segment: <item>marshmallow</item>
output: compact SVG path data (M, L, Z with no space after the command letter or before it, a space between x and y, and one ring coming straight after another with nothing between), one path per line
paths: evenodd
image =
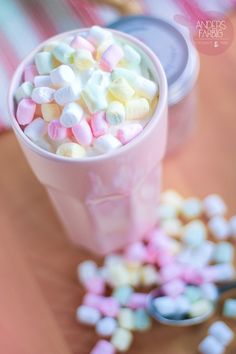
M30 123L33 120L36 108L36 104L35 103L32 99L28 98L23 98L19 103L17 108L16 115L17 120L20 125L26 125Z
M82 120L77 124L72 126L72 131L74 136L78 142L80 144L83 146L88 146L92 144L93 138L92 132L90 126L86 120Z
M108 105L106 113L106 120L112 125L117 125L122 123L125 119L125 108L123 104L118 101L113 101L108 104Z
M129 100L133 97L135 92L134 90L129 84L125 78L121 77L112 81L109 87L109 90L114 97L119 100L123 102L125 102Z
M201 354L223 354L225 351L225 349L219 341L212 336L208 336L200 343L199 348L199 350Z
M172 205L165 203L163 203L158 206L157 213L158 219L164 220L165 219L175 219L177 216L177 212L176 208ZM134 125L133 123L132 126Z
M122 285L124 286L117 287L114 291L112 295L112 296L116 298L120 305L125 306L127 305L130 298L133 292L133 288L131 286L127 285Z
M60 119L59 118L61 114L61 113L60 109L58 105L54 103L46 103L41 105L41 110L43 119L47 122L49 122L56 119Z
M99 88L107 89L110 84L111 80L111 74L103 71L99 69L92 71L90 78L88 80L88 84L91 85L98 85L101 87Z
M176 210L176 212L179 212L182 207L183 199L181 195L175 191L173 190L165 190L161 195L161 202L173 206Z
M49 103L53 101L54 97L55 90L51 88L47 87L36 87L38 88L34 88L32 94L32 100L38 104L40 104Z
M105 317L103 318L97 322L96 326L96 330L97 334L103 337L108 337L112 336L115 331L117 327L117 322L114 318L110 317Z
M229 299L225 300L223 308L223 314L225 317L232 318L236 319L236 299Z
M68 44L63 42L59 42L52 50L52 53L57 60L62 63L67 64L71 63L72 54L75 52L74 48L73 48L69 45Z
M201 290L203 297L210 301L214 302L217 301L219 295L218 288L212 283L206 283L201 285Z
M146 310L142 309L137 309L134 314L134 320L135 330L140 331L145 331L151 328L151 322L150 318L147 313Z
M90 83L87 83L81 94L86 105L87 106L90 113L95 113L96 111L100 111L106 109L107 107L107 101L105 91L98 85L94 85Z
M232 244L228 242L221 242L217 244L215 248L214 257L215 262L220 263L228 263L233 262L234 258L234 248Z
M146 118L150 110L149 104L147 100L144 98L135 98L137 99L132 99L126 102L126 119L129 120L135 120L142 119Z
M128 260L132 261L136 261L142 263L143 263L146 261L147 257L147 252L146 248L142 242L137 242L128 246L125 252L125 256Z
M194 220L185 225L182 229L182 236L184 243L188 245L188 246L195 247L199 246L203 243L207 236L206 228L204 224L204 223L199 220Z
M53 120L49 123L48 128L48 133L49 137L53 140L58 141L65 139L67 135L67 129L63 126L61 124L58 120Z
M94 140L93 144L95 148L99 151L103 153L111 151L121 146L121 145L120 141L110 134L105 134L95 139Z
M74 72L69 65L61 65L60 66L56 68L50 72L50 79L53 85L60 86L66 85L71 83L75 78L75 76Z
M113 263L115 264L110 264L108 268L109 270L109 281L113 287L118 287L129 284L129 274L127 270L127 269L123 263Z
M118 351L123 352L128 351L133 339L132 333L131 332L127 330L122 328L118 328L115 332L112 337L111 342Z
M77 309L76 314L76 319L80 322L84 324L93 326L96 325L99 320L100 320L101 316L100 312L97 309L83 305L82 305Z
M86 290L91 294L100 295L104 295L105 289L106 288L105 285L104 279L100 276L99 275L95 275L95 276L86 280L85 280L84 284L83 284Z
M99 65L105 71L111 72L116 66L123 57L123 51L121 47L119 45L115 44L111 44L103 53L101 57Z
M93 44L95 46L97 46L102 43L102 42L107 40L111 38L112 36L111 32L98 26L92 26L89 30L87 37L87 40Z
M123 48L124 54L124 61L125 61L132 65L139 65L141 61L141 57L139 53L131 46L127 44L125 44Z
M60 123L67 128L69 128L79 124L82 120L84 112L80 105L74 102L70 102L72 103L68 103L64 108L60 117Z
M85 305L89 307L93 307L94 308L99 309L100 303L103 299L103 297L99 295L97 295L93 293L88 293L84 296L83 301L83 305ZM85 283L89 281L87 280L85 280Z
M211 312L212 312L213 307L212 303L208 300L204 299L200 299L192 304L189 312L189 316L192 317L197 317L202 316Z
M117 317L117 316L119 312L120 306L118 302L115 298L111 297L104 297L100 303L99 308L103 316L112 317Z
M77 79L76 81L67 86L65 86L55 91L54 98L57 104L58 103L60 105L65 105L72 102L77 100L80 98L81 88L80 82Z
M232 330L222 321L216 321L210 326L208 330L208 334L213 336L216 339L224 346L228 346L233 339L234 338L234 334Z
M76 51L75 51L73 55L73 62L76 67L80 70L86 70L94 66L95 62L92 55L90 51L85 49L80 49Z
M34 87L32 83L28 81L23 83L16 89L15 96L17 103L24 98L30 98Z
M76 35L73 39L70 45L73 48L77 50L81 49L85 49L93 53L95 52L95 48L93 44L91 44L88 40L83 37L79 35Z
M228 238L230 234L230 230L228 222L221 216L215 216L211 218L208 223L208 227L213 237L214 237L218 240L223 240Z
M106 119L106 115L105 111L99 111L101 112L94 113L91 118L90 123L92 131L94 137L98 137L107 133L108 129L108 125Z
M31 64L27 66L26 66L24 70L23 77L25 82L29 82L33 83L33 80L36 75L38 75L38 72L36 66L37 65Z
M167 296L161 296L163 297L158 297L154 299L153 304L157 311L164 317L172 317L175 313L176 309L176 305L175 301L176 300L171 297Z
M64 143L57 148L56 154L64 157L79 158L81 158L85 156L86 154L86 152L84 148L78 144L71 142L67 142L69 143Z
M42 138L46 133L47 132L47 128L46 124L42 118L37 118L35 119L25 127L24 132L27 137L34 142L36 142Z
M226 206L222 198L216 194L214 194L207 196L203 201L203 206L204 212L206 215L206 216L210 218L214 216L221 216L225 214L227 210Z
M103 53L115 42L113 38L112 37L107 39L102 42L101 43L96 49L96 60L98 61L100 60Z
M33 81L36 88L37 87L44 87L51 86L52 84L51 80L49 75L39 75L35 76Z
M178 237L181 235L182 231L182 223L179 219L175 218L177 219L169 219L161 220L161 226L166 233L167 234L170 236L174 237Z
M135 123L131 124L127 124L123 126L117 130L117 137L121 142L122 144L126 144L132 140L139 134L140 134L143 129L142 125L138 123Z
M200 217L202 212L202 204L200 200L196 198L190 198L183 201L181 211L182 216L186 219L189 220Z
M96 345L92 350L90 354L115 354L115 349L113 345L107 341L103 340L99 340Z
M130 330L134 330L135 323L134 322L134 315L133 311L127 308L122 308L124 309L120 309L118 316L118 320L119 326L125 329Z
M184 292L185 287L185 283L182 280L178 279L174 279L166 283L162 286L162 290L165 295L173 297L176 297Z
M206 281L208 281L213 282L211 281L218 282L224 282L230 280L232 280L235 276L235 270L232 264L227 263L223 263L221 264L213 265L209 266L204 269L204 276Z
M40 52L35 55L35 62L38 73L41 75L49 74L53 69L54 68L53 63L53 58L51 53L44 51L46 52Z
M142 308L147 308L148 295L144 293L132 293L129 299L128 303L128 307L134 310Z

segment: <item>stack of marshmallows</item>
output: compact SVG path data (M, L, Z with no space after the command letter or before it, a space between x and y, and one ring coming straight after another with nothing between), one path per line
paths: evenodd
M87 31L73 36L67 35L62 39L49 40L42 50L35 55L33 63L25 68L21 85L15 90L16 107L16 118L28 138L43 149L61 156L72 158L81 158L107 153L128 143L141 132L150 119L158 101L158 85L153 79L150 61L142 50L108 30L95 26Z

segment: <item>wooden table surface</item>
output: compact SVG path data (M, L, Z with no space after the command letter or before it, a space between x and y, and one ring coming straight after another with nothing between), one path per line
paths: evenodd
M37 181L29 168L12 132L7 132L0 137L0 158L1 162L0 177L0 238L1 242L0 253L0 277L1 281L0 302L0 352L6 354L88 354L97 339L93 329L89 329L78 324L74 319L75 309L80 303L84 292L76 279L75 269L78 263L92 256L70 244L60 225L43 188ZM183 149L164 163L164 188L175 188L186 196L194 195L202 197L212 192L217 192L223 196L229 207L229 215L236 214L236 69L236 38L229 50L222 55L214 56L201 56L201 68L198 86L199 94L198 118L195 131ZM198 344L206 334L208 326L214 319L205 324L191 328L169 328L156 323L150 332L136 335L130 354L196 354ZM236 354L236 339L227 350L228 354ZM236 321L228 320L229 325L236 331ZM231 16L236 30L236 14Z

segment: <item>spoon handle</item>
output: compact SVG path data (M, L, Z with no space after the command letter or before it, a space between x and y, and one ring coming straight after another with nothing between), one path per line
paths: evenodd
M233 282L230 282L226 284L219 287L218 290L220 295L230 290L235 289L236 289L236 281L231 281Z

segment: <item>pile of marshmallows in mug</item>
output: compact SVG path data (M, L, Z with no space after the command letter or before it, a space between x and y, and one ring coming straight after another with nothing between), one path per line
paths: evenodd
M39 146L58 155L73 158L80 158L107 153L128 143L140 133L149 120L157 103L158 95L158 84L152 80L150 70L144 54L128 42L117 38L111 32L95 25L86 34L68 35L62 40L49 41L42 51L35 54L34 63L25 68L23 76L23 83L16 89L15 98L17 103L16 117L26 136Z
M83 299L83 304L77 308L76 317L79 322L91 326L95 326L97 334L103 337L92 350L90 354L112 354L126 351L130 348L133 338L133 331L145 331L151 328L150 312L147 301L148 294L154 287L161 290L162 296L155 298L153 303L157 311L164 317L168 319L184 319L197 317L209 312L215 304L218 294L216 283L229 281L235 278L234 259L234 247L231 241L236 240L236 215L227 221L225 217L227 209L223 200L217 195L213 194L206 197L203 201L196 198L185 199L174 191L170 190L162 193L161 202L157 210L158 226L146 235L144 240L130 245L121 253L106 255L103 267L98 267L95 262L89 260L82 263L78 266L78 278L87 291ZM222 321L218 321L210 326L207 337L199 344L199 351L203 354L223 354L227 346L232 340L234 335L231 329ZM223 315L227 317L236 318L236 299L229 299L224 302Z

